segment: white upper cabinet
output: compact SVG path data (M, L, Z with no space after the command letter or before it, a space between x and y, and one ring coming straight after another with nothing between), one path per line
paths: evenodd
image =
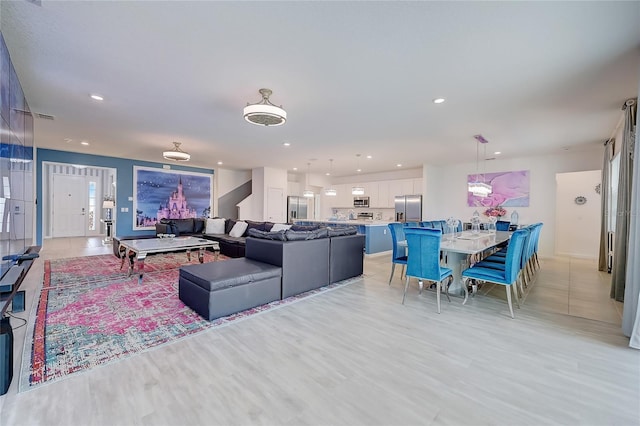
M411 181L413 181L413 190L412 194L416 195L420 195L423 194L422 183L422 178L415 178Z
M378 197L377 204L372 206L377 207L384 208L389 207L389 183L386 181L378 182Z

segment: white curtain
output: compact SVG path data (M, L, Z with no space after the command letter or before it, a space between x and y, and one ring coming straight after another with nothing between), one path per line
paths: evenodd
M626 284L625 288L623 313L622 330L625 335L630 337L630 347L640 349L640 219L640 200L638 188L640 188L640 132L635 132L635 140L632 146L633 163L634 165L632 173L632 188L636 188L632 193L630 209L629 243L627 257Z

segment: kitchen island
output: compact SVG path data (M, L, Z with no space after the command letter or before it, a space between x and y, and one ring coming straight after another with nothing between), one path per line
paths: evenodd
M333 220L329 221L315 220L297 220L293 222L298 225L312 225L337 226L356 226L359 234L365 235L365 254L369 255L393 250L392 249L392 240L388 226L389 221L365 220Z

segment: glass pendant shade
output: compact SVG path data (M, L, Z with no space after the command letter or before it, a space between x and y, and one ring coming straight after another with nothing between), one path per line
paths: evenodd
M313 198L314 196L314 195L313 191L309 190L304 190L303 193L303 197L309 198Z
M355 186L357 187L352 187L352 195L364 195L365 192L363 187L361 187Z
M472 193L475 196L486 198L492 191L492 187L484 182L472 182L468 183L468 192Z
M337 194L337 193L336 189L330 188L326 189L325 190L325 195L328 196L336 196Z

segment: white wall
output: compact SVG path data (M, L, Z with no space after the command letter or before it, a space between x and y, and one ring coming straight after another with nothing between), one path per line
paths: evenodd
M269 188L277 188L282 189L283 197L281 204L281 216L286 220L286 195L288 186L287 183L287 170L266 167L262 168L256 168L252 170L252 191L253 205L251 217L244 218L249 220L264 221L268 214L267 196Z
M251 170L231 170L218 168L214 170L214 175L216 178L217 190L216 195L218 198L226 194L252 179L252 174Z
M348 176L337 177L331 180L331 183L335 184L352 183L359 183L381 181L418 178L422 178L422 168L404 169L399 169L394 171L386 172L363 174L359 174Z
M539 256L553 256L555 251L555 214L556 173L596 170L601 168L603 147L595 143L593 147L579 151L563 151L553 155L507 159L499 159L487 162L486 172L530 170L530 207L515 208L519 214L519 223L524 224L540 222L544 224L541 233L539 247ZM425 164L425 193L422 198L429 205L423 205L424 219L442 219L452 216L467 222L476 208L467 206L467 176L475 171L476 167L475 163L451 165L437 167ZM507 220L513 209L507 208Z
M560 173L556 176L557 185L556 198L556 220L555 253L559 255L565 255L593 259L597 259L599 251L601 204L601 196L595 190L596 185L601 182L601 170L580 172ZM581 195L587 199L586 203L581 205L575 204L575 198Z

